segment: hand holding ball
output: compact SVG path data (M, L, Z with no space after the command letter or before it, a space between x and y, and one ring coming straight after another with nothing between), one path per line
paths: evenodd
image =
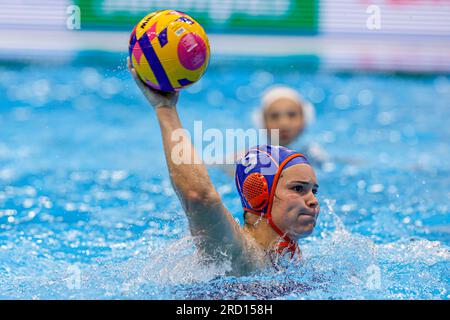
M186 14L172 10L165 10L152 13L143 18L136 26L130 35L129 50L130 61L138 76L145 84L154 89L166 92L172 92L177 91L198 81L205 72L209 62L210 54L209 42L205 31L196 21Z

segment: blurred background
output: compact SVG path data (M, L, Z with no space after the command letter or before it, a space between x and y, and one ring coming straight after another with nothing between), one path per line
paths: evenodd
M213 54L228 55L300 56L315 62L317 67L322 69L383 70L431 72L450 72L450 0L345 0L341 1L323 0L178 0L99 0L45 0L41 1L25 0L16 1L0 0L0 57L4 59L19 58L29 58L48 54L62 56L73 54L74 50L125 52L129 33L139 19L149 12L163 8L174 8L187 12L198 20L210 35Z

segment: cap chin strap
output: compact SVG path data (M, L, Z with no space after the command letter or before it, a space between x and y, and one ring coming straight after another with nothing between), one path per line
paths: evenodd
M299 250L297 242L292 240L275 225L270 215L269 214L268 221L270 225L271 225L272 229L276 231L278 234L284 241L278 243L276 251L279 253L283 253L287 251L291 253L291 258L293 258L298 249Z
M294 257L295 253L299 251L298 245L297 242L292 240L283 232L276 226L271 217L271 215L265 215L264 212L259 212L248 208L244 208L244 210L250 213L266 218L268 222L271 227L284 241L280 241L277 245L277 247L275 250L277 253L282 254L288 252L290 252L292 258Z

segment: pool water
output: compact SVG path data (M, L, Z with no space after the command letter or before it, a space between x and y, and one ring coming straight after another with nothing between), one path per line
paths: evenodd
M317 107L317 119L301 140L319 143L335 160L316 169L320 185L319 198L322 208L317 227L312 236L300 241L304 259L300 265L281 272L265 271L251 276L238 278L225 276L227 265L203 267L196 255L185 217L169 182L156 118L124 68L125 57L113 55L101 61L79 58L64 62L0 64L0 298L27 299L186 299L450 299L450 125L450 77L441 75L336 74L303 69L294 58L288 60L215 58L202 81L182 93L179 105L180 116L187 129L192 130L194 120L204 120L203 128L251 128L251 111L257 104L260 93L273 83L285 83L294 86ZM242 212L233 179L216 169L211 169L210 174L227 207L242 223Z

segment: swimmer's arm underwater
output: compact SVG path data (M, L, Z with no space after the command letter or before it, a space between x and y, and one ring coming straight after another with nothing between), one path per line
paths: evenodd
M204 164L200 162L188 135L183 129L176 108L176 103L178 99L178 93L166 94L150 89L142 83L128 61L129 68L135 81L150 103L154 106L161 130L165 155L172 184L188 218L191 233L197 240L197 245L201 252L214 261L221 260L226 256L235 261L242 259L243 253L246 247L244 237L240 227L222 203L220 196L212 184ZM181 150L190 162L177 164L172 157L172 152L176 150L175 154ZM177 134L177 139L172 138L175 130ZM184 142L180 148L180 141Z

